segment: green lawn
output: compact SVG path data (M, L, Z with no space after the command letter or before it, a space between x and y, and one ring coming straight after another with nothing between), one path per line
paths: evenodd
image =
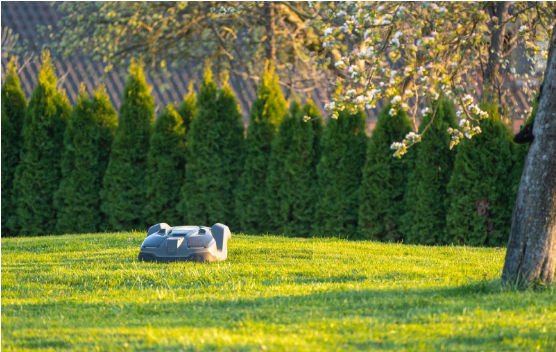
M229 258L226 262L208 264L190 263L155 264L139 263L136 258L145 233L118 233L32 238L2 239L2 350L36 349L55 350L227 350L232 351L255 350L311 350L456 350L467 351L556 350L556 288L521 292L499 288L499 279L505 252L497 249L458 247L429 247L347 241L334 239L293 239L281 237L235 235L229 243Z

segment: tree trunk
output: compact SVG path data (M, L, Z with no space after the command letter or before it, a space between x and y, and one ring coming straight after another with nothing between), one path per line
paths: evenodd
M266 33L267 37L266 44L266 56L269 61L276 67L276 53L275 30L275 12L274 3L269 1L264 3L265 9L265 16L267 21L266 26Z
M516 285L522 288L529 287L533 282L551 283L554 277L556 258L556 31L553 32L549 45L549 53L539 105L533 129L534 138L527 156L519 188L515 207L513 213L511 231L502 276L502 283L506 285Z
M483 74L483 86L488 89L493 93L495 93L500 100L501 97L499 77L500 73L500 62L504 55L504 42L505 30L506 24L495 30L492 25L491 28L492 34L489 48L488 59L485 70ZM491 3L489 6L489 11L491 18L495 16L498 17L498 23L501 23L507 19L510 5L510 2L503 1L496 3Z

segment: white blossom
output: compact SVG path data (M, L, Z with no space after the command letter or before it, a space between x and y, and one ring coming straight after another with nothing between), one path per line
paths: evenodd
M374 48L373 46L369 46L371 47L367 48L366 53L367 57L371 57L373 53Z
M343 60L339 60L341 61L337 61L335 64L335 68L336 67L340 69L344 68L346 65L344 61Z
M370 29L367 29L364 34L364 39L368 39L366 38L369 37L371 33L372 33Z

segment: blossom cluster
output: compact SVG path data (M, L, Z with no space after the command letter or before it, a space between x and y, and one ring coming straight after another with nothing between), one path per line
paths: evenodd
M401 142L395 142L391 144L390 149L395 150L393 156L399 158L403 155L407 153L409 147L410 147L416 143L421 141L421 135L417 134L413 132L409 132Z
M451 138L450 144L449 148L451 149L456 145L458 145L460 141L463 137L463 133L457 129L449 128L448 127L448 132Z
M535 18L543 23L545 37L553 29L545 17L537 19L538 14L549 13L544 3L530 5L519 2L511 3L513 15L503 18L488 15L483 3L433 2L426 3L408 2L342 2L329 4L328 21L323 21L323 47L332 54L326 60L335 57L332 62L343 82L343 89L327 107L335 118L338 111L345 109L355 110L374 107L379 99L386 98L392 105L390 116L401 110L413 113L413 119L419 111L424 115L429 113L428 109L416 109L422 103L429 105L443 96L450 98L464 94L462 98L453 101L462 108L457 115L471 123L488 117L488 113L481 110L467 91L478 91L482 87L474 87L466 77L483 68L488 58L488 48L492 33L506 23L520 21L519 35L525 36L535 32L530 29L541 28L528 17ZM465 124L450 131L454 146L463 137L470 138L481 132L479 127ZM420 140L406 136L405 140L391 146L396 151L395 156L402 156L408 147ZM508 68L509 62L507 57L499 56L501 67ZM543 50L534 46L530 37L532 52Z

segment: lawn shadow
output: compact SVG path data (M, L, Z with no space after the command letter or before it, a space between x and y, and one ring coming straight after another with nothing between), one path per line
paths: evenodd
M201 330L212 329L236 333L249 329L260 329L264 326L273 327L285 333L300 333L314 330L325 334L337 334L337 347L345 348L386 350L411 348L421 338L410 334L402 341L376 334L376 329L397 329L401 333L415 326L430 326L441 320L446 324L454 324L454 319L479 308L483 314L495 314L500 305L496 304L507 291L501 290L498 282L481 282L446 288L392 289L347 289L288 296L282 295L267 297L224 299L205 297L191 300L183 300L170 298L142 303L95 303L61 302L42 304L25 304L3 305L2 317L11 319L23 318L29 328L44 329L40 315L50 312L66 317L52 328L76 329L99 328L106 329L107 336L115 333L110 330L124 325L131 329L140 329L145 326L178 329L184 328ZM440 348L442 343L458 345L468 343L478 346L501 342L498 335L482 335L478 333L449 331L447 336L437 335L427 344L428 348ZM505 312L523 309L522 304L507 302L504 308ZM3 325L2 330L8 336L17 330ZM31 344L21 342L20 348L33 348ZM317 336L313 336L314 342L322 343Z

